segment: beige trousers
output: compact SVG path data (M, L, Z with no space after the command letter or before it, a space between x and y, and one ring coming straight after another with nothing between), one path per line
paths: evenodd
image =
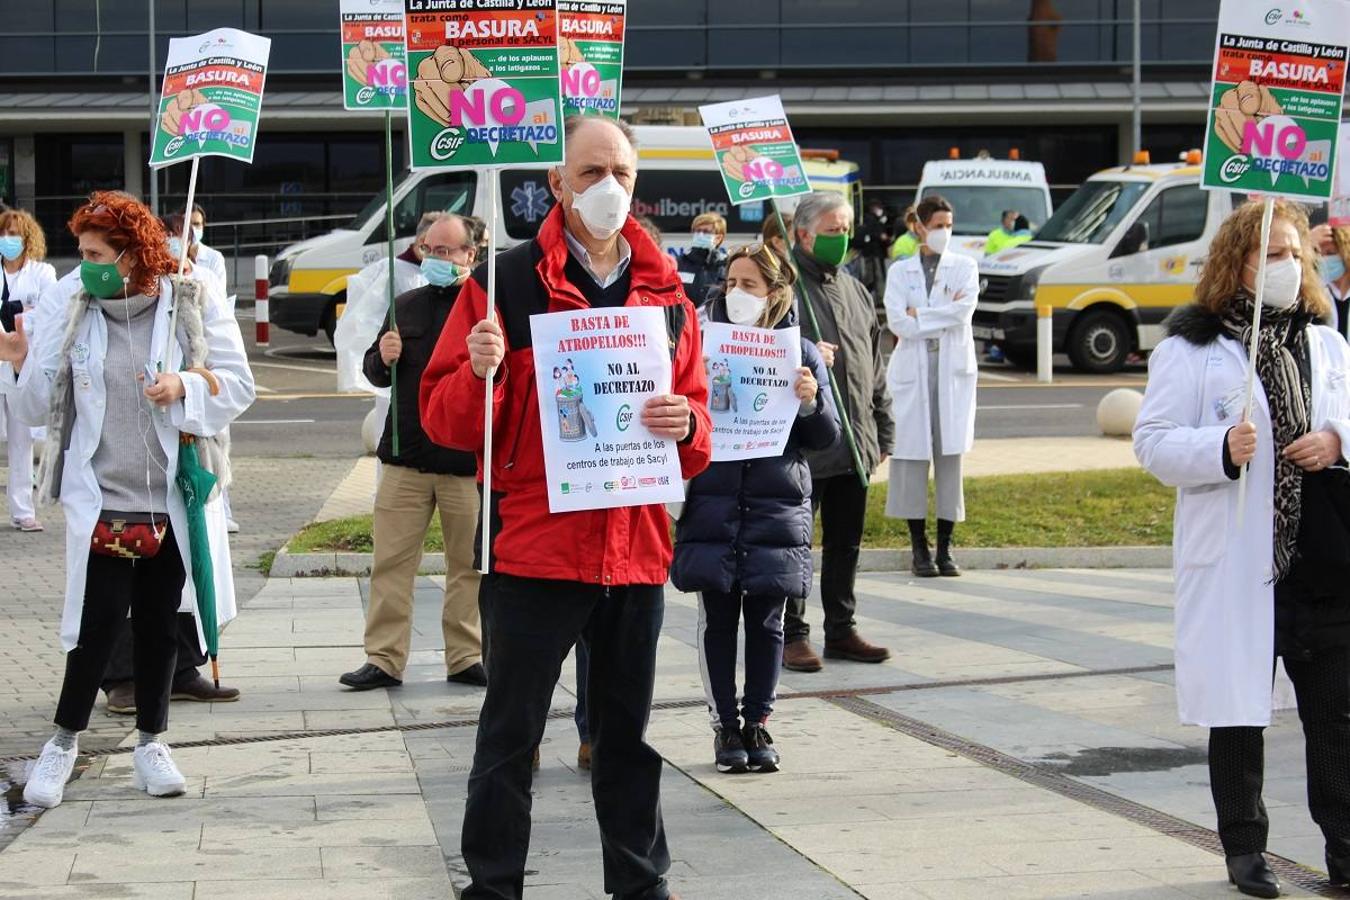
M374 558L364 643L369 662L392 676L401 678L408 662L411 640L414 584L423 552L423 545L433 512L439 511L445 542L446 579L442 623L447 674L456 674L481 661L481 639L478 599L480 577L473 564L475 532L479 510L479 498L474 477L422 473L404 466L384 465L376 497L374 516Z

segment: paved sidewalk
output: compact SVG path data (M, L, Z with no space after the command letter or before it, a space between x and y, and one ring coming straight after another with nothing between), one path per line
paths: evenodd
M716 774L694 645L697 614L693 598L670 591L650 738L668 762L663 794L676 886L688 900L833 900L837 898L1219 898L1233 896L1214 851L1202 732L1176 725L1170 677L1170 577L1155 571L987 572L921 583L899 576L868 576L859 581L863 632L894 649L893 660L877 667L832 662L822 674L786 674L772 728L785 768L773 776ZM0 897L294 898L445 898L465 880L457 844L480 691L446 683L438 639L438 580L418 580L413 661L402 688L354 695L338 690L336 675L359 664L364 583L355 579L276 580L257 593L224 636L221 665L246 696L237 705L175 705L169 736L191 786L186 798L154 801L131 790L126 753L101 757L68 789L66 805L43 816L0 854ZM564 668L535 789L535 822L526 896L532 900L603 897L588 779L576 772L570 662ZM1267 800L1273 819L1271 850L1293 861L1284 867L1289 895L1321 865L1320 840L1304 808L1301 738L1294 717L1285 713L1268 733Z

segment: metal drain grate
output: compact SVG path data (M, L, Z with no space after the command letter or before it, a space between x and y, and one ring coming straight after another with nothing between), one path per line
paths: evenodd
M928 723L909 717L868 700L857 697L834 697L829 702L840 708L1029 784L1114 815L1219 856L1224 855L1217 832L1086 784L1043 766L1020 759L983 744L976 743ZM1323 874L1292 860L1267 853L1271 867L1282 880L1317 896L1340 898L1350 897L1350 892L1330 885Z

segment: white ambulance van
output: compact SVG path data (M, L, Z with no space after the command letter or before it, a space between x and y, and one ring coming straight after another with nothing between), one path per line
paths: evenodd
M1190 301L1211 239L1234 206L1231 193L1200 190L1200 151L1190 151L1182 163L1109 168L1092 176L1060 206L1031 241L980 261L980 298L973 324L976 339L1000 347L1011 362L1029 367L1035 364L1037 308L1045 307L1053 318L1054 352L1066 352L1077 370L1103 374L1120 370L1131 353L1149 352L1162 339L1162 322L1173 308Z
M1000 226L1004 210L1015 210L1026 217L1034 230L1049 219L1052 209L1050 189L1042 163L1015 159L1001 160L982 156L972 159L949 159L925 163L917 193L919 201L934 194L940 194L952 204L954 211L954 231L951 249L977 259L982 258L987 236Z
M666 249L688 247L692 219L703 212L717 212L729 221L728 246L757 240L765 215L772 213L767 204L730 205L705 130L699 127L636 126L641 163L632 213L651 218L664 234ZM344 304L347 277L387 255L385 196L381 191L347 226L285 248L270 269L270 319L273 326L301 334L326 333L330 340ZM423 213L441 211L483 216L488 207L486 179L472 170L405 172L394 187L395 253L404 251L411 243ZM533 237L554 204L544 169L505 168L500 175L500 218L497 229L498 248L506 249Z

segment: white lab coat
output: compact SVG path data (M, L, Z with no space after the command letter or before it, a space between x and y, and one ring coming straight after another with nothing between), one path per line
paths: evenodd
M107 346L107 323L102 313L91 305L77 329L71 354L75 419L63 469L61 500L67 523L66 594L60 636L64 651L72 650L78 642L91 536L102 506L102 494L91 463L101 437L106 394L102 365ZM209 304L204 314L208 352L207 365L220 381L219 395L212 397L206 380L194 373L182 372L184 336L180 333L163 368L180 373L187 395L167 409L153 414L154 428L168 461L168 513L188 576L179 610L197 615L196 594L191 578L186 509L174 485L180 431L201 436L213 436L248 408L255 398L254 383L236 320L224 315L220 305ZM71 306L67 304L62 310L44 310L44 324L16 381L9 363L0 363L0 393L7 395L11 410L30 425L45 424L61 362L61 345ZM230 562L224 517L218 499L207 505L208 533L216 566L228 574ZM152 347L162 353L172 302L171 281L161 278L161 293L153 330ZM223 595L217 575L217 616L222 626L236 615L232 585ZM198 621L199 642L205 647Z
M373 386L363 375L364 357L387 320L389 307L388 276L389 265L387 259L379 259L348 279L346 306L335 327L334 344L337 354L337 387L340 392L369 392L387 400L390 389ZM418 265L396 258L394 264L394 296L425 286L427 282Z
M208 270L219 280L220 290L228 291L228 282L227 267L224 255L217 250L201 243L197 243L197 255L194 266L199 266Z
M884 302L889 328L899 339L886 370L896 428L892 457L904 460L928 460L933 458L927 339L939 339L939 410L942 445L937 455L960 455L973 447L978 367L971 325L979 293L977 263L972 258L950 251L941 256L930 296L918 254L893 263L888 270ZM910 307L917 309L917 319L906 314Z
M25 331L31 335L35 310L42 293L56 283L55 269L51 264L34 260L27 260L17 273L4 272L2 276L7 281L10 300L23 302L24 310L24 321ZM7 403L0 396L0 439L6 433L7 423Z
M1247 355L1240 343L1225 335L1202 347L1175 335L1161 342L1150 357L1148 386L1134 432L1134 449L1141 464L1164 484L1178 488L1174 532L1176 691L1181 722L1208 727L1267 726L1271 718L1274 650L1273 533L1274 456L1268 401L1258 378L1252 417L1258 432L1257 452L1249 468L1245 517L1239 529L1237 518L1238 481L1228 479L1221 460L1228 430L1241 422ZM1350 453L1350 347L1331 327L1309 326L1313 430L1334 429Z

